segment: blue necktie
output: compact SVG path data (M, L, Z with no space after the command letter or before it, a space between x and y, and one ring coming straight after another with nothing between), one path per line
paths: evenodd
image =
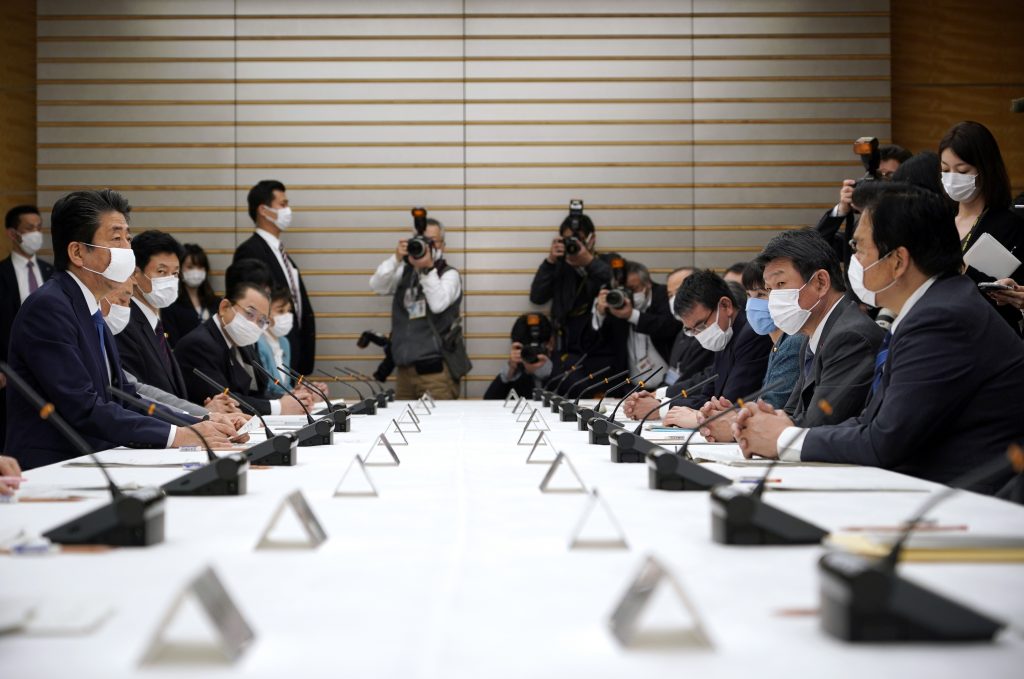
M105 322L101 311L97 310L92 316L99 338L101 353L101 358L105 367L107 362L105 343Z
M892 338L891 330L885 334L880 350L876 356L874 372L872 383L871 392L869 398L875 393L881 384L884 368L888 355L890 342Z
M805 356L803 368L805 383L809 382L812 371L814 358L814 352L808 347L805 352Z

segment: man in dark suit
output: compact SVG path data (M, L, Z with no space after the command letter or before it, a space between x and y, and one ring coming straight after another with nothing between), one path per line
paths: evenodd
M675 338L681 331L682 325L669 308L667 291L664 285L653 283L648 268L641 263L630 261L625 264L625 288L630 294L622 294L622 305L617 308L610 306L607 301L609 289L601 289L594 304L592 319L593 329L598 332L599 343L614 352L610 372L614 374L628 368L632 374L657 368L663 369L646 382L654 389L663 383Z
M53 268L50 263L36 257L36 253L43 245L42 222L38 208L33 205L19 205L6 212L5 226L12 243L11 255L0 261L0 358L7 360L11 328L15 317L23 301L53 275ZM0 374L0 442L6 438L6 394L3 390L6 385L6 376Z
M1006 454L1009 445L1024 438L1024 420L1019 413L1020 386L1024 383L1024 348L1015 334L982 297L970 279L961 275L962 257L957 230L940 196L903 184L858 188L853 200L864 209L855 234L849 276L854 291L864 302L893 309L897 315L878 355L869 399L862 413L837 424L809 428L795 427L789 417L761 404L750 404L737 420L734 431L745 455L877 466L943 483L957 483L964 474ZM1009 464L1006 473L972 484L972 490L993 494L1009 480Z
M280 182L273 180L263 180L253 186L248 195L248 212L256 227L255 234L238 246L234 254L233 262L250 258L262 261L270 268L274 288L287 288L291 291L296 321L292 330L287 336L291 347L291 368L303 374L310 374L314 369L316 345L315 315L304 283L298 268L286 251L280 235L291 225L292 214L285 186Z
M761 388L773 342L768 336L756 334L746 321L745 315L735 302L725 281L711 270L697 270L686 279L675 296L675 314L683 321L683 331L695 337L704 348L715 353L710 374L718 375L715 380L694 392L685 389L693 380L677 382L667 388L663 398L675 396L664 419L665 423L682 427L693 427L697 425L698 410L714 395L733 401ZM647 391L635 398L629 397L627 415L638 420L658 404L658 398Z
M199 404L221 392L193 373L196 368L219 384L227 387L263 415L302 415L304 411L297 401L290 396L272 400L266 397L267 378L261 371L253 367L259 360L256 344L260 336L269 326L270 301L268 292L259 284L243 281L232 281L215 315L191 331L180 340L174 350L184 376L189 400ZM313 406L312 396L305 390L298 390L296 394L308 409Z
M124 196L109 190L73 192L57 201L52 211L51 226L56 274L25 302L12 327L8 361L14 371L47 400L96 451L116 446L163 448L200 444L199 438L189 429L173 427L155 418L132 411L110 397L110 384L134 395L137 391L127 382L122 372L117 346L99 308L99 300L128 280L134 270L134 257L130 249L127 216L130 208ZM80 455L20 393L10 388L7 395L9 419L6 447L26 469L59 462ZM219 422L196 422L196 426L212 445L226 446L235 429Z
M664 384L671 385L680 381L692 383L697 376L708 373L714 358L714 353L704 349L696 339L680 330L675 339L669 355L668 367ZM668 305L670 312L674 314L674 297L685 280L695 269L691 267L680 267L669 274L666 280L666 286L668 297Z
M171 348L161 320L160 312L176 300L179 288L178 277L183 248L171 235L151 229L135 236L131 244L136 263L130 319L126 327L115 336L124 368L140 381L181 398L187 398L185 381Z
M846 293L838 259L823 237L812 229L785 231L769 241L757 260L763 265L765 285L770 292L769 306L775 325L791 336L801 332L809 338L800 351L800 373L785 410L799 426L809 427L842 420L860 413L866 400L874 369L874 360L886 333L860 309L859 305ZM828 416L812 404L819 403L822 398L830 404Z

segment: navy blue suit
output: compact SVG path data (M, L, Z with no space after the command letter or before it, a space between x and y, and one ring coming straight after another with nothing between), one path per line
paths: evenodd
M112 400L108 388L107 369L101 353L99 337L81 288L67 272L58 272L23 304L12 327L8 361L12 368L48 401L54 404L58 413L97 451L117 446L164 448L167 444L171 426L153 417L132 411ZM6 453L15 457L25 470L80 456L50 423L40 419L37 409L12 388L7 390L8 422ZM104 324L106 355L110 365L113 384L128 393L137 394L123 376L115 339Z
M879 388L871 395L862 414L838 424L810 428L804 442L800 459L881 467L945 484L1005 453L1009 444L1024 438L1024 424L1019 401L1024 378L1024 345L1003 319L978 292L974 282L966 276L955 275L937 280L899 323L890 344ZM995 493L1010 477L1009 468L1004 476L973 487L978 492Z
M692 376L669 387L665 396L677 396L668 407L683 406L699 409L713 396L723 396L733 402L761 388L766 374L768 361L773 345L770 336L756 334L746 321L744 312L737 308L737 315L733 322L733 337L722 351L715 352L709 375L718 374L717 380L684 398L679 396L683 386L699 381L698 376Z

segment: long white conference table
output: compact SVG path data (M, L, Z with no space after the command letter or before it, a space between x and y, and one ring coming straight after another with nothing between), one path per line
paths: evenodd
M994 642L966 644L845 644L819 629L817 563L823 547L732 547L711 542L709 493L650 491L645 464L612 464L607 446L591 446L575 425L544 412L554 447L565 453L588 488L597 488L624 532L629 549L568 549L588 497L577 493L542 493L538 487L549 465L525 463L529 447L516 445L522 426L500 402L440 401L407 446L395 447L401 465L367 467L379 497L334 497L335 488L356 453L363 455L404 404L352 419L352 433L336 434L335 445L298 448L298 465L249 470L248 493L239 497L170 497L166 503L166 540L157 546L41 556L0 556L0 608L27 601L52 606L109 606L113 612L97 629L74 636L0 635L0 672L5 677L243 676L248 677L739 677L1021 677L1024 656L1024 565L902 563L899 570L909 578L1008 623ZM941 486L886 472L848 467L777 467L772 476L822 489L767 492L768 501L831 530L852 526L899 524ZM139 664L158 626L186 583L211 566L253 629L256 639L234 664ZM648 554L656 557L678 581L696 613L663 596L653 605L652 620L685 625L696 615L710 640L710 646L623 647L609 631L608 618ZM300 488L329 537L318 549L258 550L254 548L274 511L288 493ZM961 492L928 515L943 524L965 524L970 532L1024 535L1024 507ZM0 529L42 532L107 501L105 492L86 492L87 501L0 504ZM26 488L101 486L99 469L55 465L26 472ZM116 482L158 485L184 472L179 468L112 468ZM106 451L103 459L177 461L200 452ZM171 632L200 639L209 632L194 609L174 621ZM731 478L758 475L759 468L712 465ZM879 479L888 490L857 490L860 479ZM386 453L379 448L370 460L385 461Z

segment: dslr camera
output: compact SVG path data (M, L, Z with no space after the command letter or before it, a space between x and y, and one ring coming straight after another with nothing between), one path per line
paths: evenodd
M585 239L580 231L580 218L583 214L583 201L579 199L572 199L569 204L569 211L571 235L562 238L566 254L574 256L580 253L583 247L583 242Z
M529 314L527 317L527 324L529 335L528 341L522 344L521 353L521 358L523 362L533 365L540 361L540 354L547 354L547 349L540 340L541 331L540 318L539 314Z
M422 207L414 207L411 211L414 221L414 227L417 234L407 242L407 249L409 256L415 259L419 259L423 257L430 251L433 241L424 235L426 226L427 210Z
M625 260L620 257L615 257L611 259L610 265L612 270L611 281L612 285L606 296L606 302L609 307L617 310L625 307L627 299L631 305L633 302L633 296L632 291L625 286L626 273L625 268Z
M860 186L863 182L880 180L879 168L881 160L878 139L874 137L860 137L853 144L853 149L854 153L859 155L866 171L865 175L854 183L854 187Z

